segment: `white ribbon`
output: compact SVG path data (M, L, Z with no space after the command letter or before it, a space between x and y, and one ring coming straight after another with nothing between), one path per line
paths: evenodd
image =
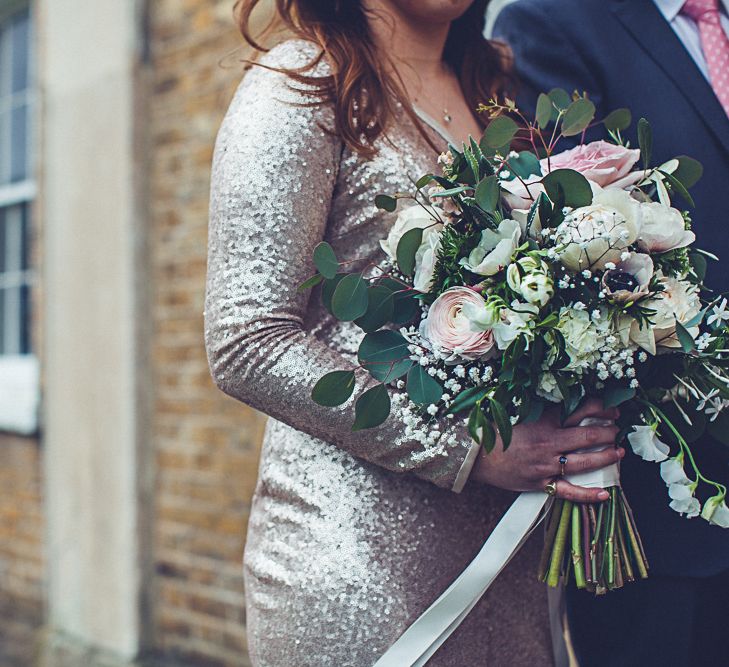
M449 587L398 639L375 664L374 667L423 667L426 663L465 618L545 516L553 498L544 492L527 492L521 494L511 506L494 529L475 558ZM619 468L616 463L600 470L570 475L565 478L571 483L588 488L606 488L620 484ZM579 426L593 425L600 420L585 420ZM588 451L598 451L602 448Z

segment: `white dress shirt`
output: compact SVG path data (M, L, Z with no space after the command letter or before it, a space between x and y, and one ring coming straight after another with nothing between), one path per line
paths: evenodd
M686 0L653 0L657 7L683 44L707 80L710 80L706 61L702 50L699 30L697 24L689 17L680 12ZM729 0L721 0L719 3L721 24L725 32L729 38Z

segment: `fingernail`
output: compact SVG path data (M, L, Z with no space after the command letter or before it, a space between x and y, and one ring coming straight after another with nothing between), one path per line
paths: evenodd
M606 491L601 491L600 493L599 491L598 498L601 500L607 500L610 496L608 492Z
M617 453L618 453L618 457L621 459L625 456L626 452L624 448L618 448Z

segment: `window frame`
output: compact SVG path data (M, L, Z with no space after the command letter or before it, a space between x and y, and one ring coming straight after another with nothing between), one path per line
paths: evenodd
M25 206L27 217L25 223L28 244L32 239L34 204L38 193L37 182L37 124L38 98L35 6L33 0L0 0L0 24L5 24L20 12L27 10L29 17L27 41L27 57L28 77L26 89L22 92L27 109L25 143L25 179L0 185L0 210L11 213ZM9 432L25 435L37 434L40 395L39 366L38 359L31 346L30 352L25 354L12 354L0 352L0 432ZM31 307L36 285L36 275L30 250L27 268L15 267L15 270L6 272L7 278L0 278L2 282L16 281L18 285L27 285L31 292ZM4 173L10 175L10 148L6 154L0 154L0 160L6 160ZM25 324L16 321L13 336L17 341ZM16 239L18 255L24 241ZM27 313L31 321L27 323L32 329L32 313ZM22 229L22 220L14 226ZM14 102L10 96L9 105ZM8 134L13 130L8 126ZM9 329L10 323L4 324ZM22 315L19 309L17 315Z

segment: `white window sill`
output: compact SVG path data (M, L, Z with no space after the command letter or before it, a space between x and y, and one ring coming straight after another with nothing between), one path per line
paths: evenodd
M11 432L23 435L32 435L38 431L38 413L40 393L39 365L37 358L31 355L0 355L0 431Z

